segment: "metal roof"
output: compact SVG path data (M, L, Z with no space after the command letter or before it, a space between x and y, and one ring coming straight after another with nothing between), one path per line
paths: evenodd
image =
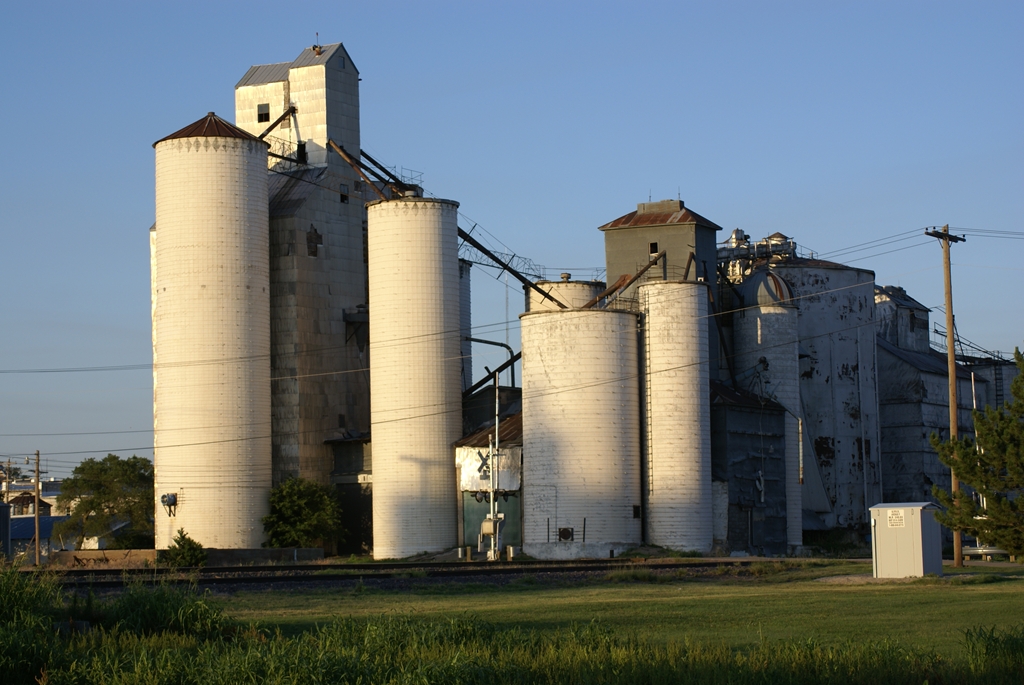
M926 312L931 310L910 296L909 296L904 288L897 286L883 286L875 285L875 292L876 296L883 295L898 305Z
M720 404L739 406L756 409L765 409L782 412L786 411L782 406L773 400L761 397L747 390L732 387L721 381L711 380L710 385L711 405Z
M34 516L19 516L11 518L11 540L28 540L33 538L35 534L35 529ZM52 531L54 524L66 520L69 516L40 516L40 539L48 539L52 537Z
M164 141L176 139L202 137L212 137L237 138L266 143L250 133L239 128L217 116L213 112L209 112L206 116L195 122L155 142L153 147Z
M602 230L656 226L693 224L711 228L717 231L723 229L713 222L685 207L683 201L664 201L656 203L644 203L636 210L598 228Z
M774 255L771 259L760 257L752 261L752 266L757 266L769 264L773 267L797 267L818 268L852 270L874 275L873 270L848 265L836 262L815 258L809 258L786 255Z
M253 85L286 81L288 77L288 72L292 65L290 62L262 65L255 65L250 68L236 85L236 88Z
M322 178L326 173L326 167L306 169L294 171L272 173L268 179L269 209L270 217L293 216L317 188Z
M499 446L523 446L523 432L522 411L502 418L499 429ZM454 443L454 447L488 447L490 439L494 432L493 428L494 424L492 420L489 425L483 427Z
M242 87L284 81L288 79L289 69L326 64L336 56L346 59L345 69L350 64L357 74L358 71L340 42L332 45L320 46L320 54L316 52L315 47L305 48L295 60L288 62L252 66L236 85L236 89Z
M945 354L932 349L927 352L917 352L897 347L879 336L876 338L878 347L889 353L920 371L948 377L948 361ZM971 373L957 362L956 372L958 379L971 380ZM988 382L984 377L975 377L976 382Z

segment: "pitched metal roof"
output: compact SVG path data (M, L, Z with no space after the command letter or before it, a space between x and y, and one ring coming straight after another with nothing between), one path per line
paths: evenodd
M897 286L883 286L875 285L875 292L876 296L883 295L898 305L922 311L930 311L930 309L913 298L909 296L904 288Z
M926 352L918 352L897 347L879 336L876 338L878 347L920 371L948 377L948 363L946 355L933 349ZM971 380L971 373L959 363L956 363L956 374L959 379ZM982 377L975 377L976 382L988 382Z
M11 540L28 540L33 538L35 534L35 527L34 516L19 516L15 517L11 517ZM69 516L40 516L40 540L52 538L52 531L54 524L66 520Z
M831 261L815 258L798 257L789 255L775 255L770 258L760 257L756 259L752 262L752 266L757 267L762 265L769 264L774 268L797 267L836 269L850 270L875 275L872 270Z
M523 432L522 411L502 418L499 429L499 445L504 446L523 446ZM488 447L490 438L493 434L494 421L492 421L487 425L454 443L454 447Z
M250 133L239 128L217 116L213 112L209 112L206 116L195 122L155 142L154 147L164 141L183 138L210 137L237 138L266 143Z
M288 77L288 71L293 64L289 62L280 63L263 65L255 65L250 68L235 86L236 88L253 85L286 81Z
M636 210L598 228L603 230L656 226L693 224L719 230L723 229L713 222L685 207L683 201L662 201L654 203L642 203Z
M331 45L319 46L320 51L318 55L315 47L305 48L295 60L288 62L252 66L236 85L236 89L241 87L285 81L288 79L288 69L326 64L336 56L346 59L344 69L351 65L352 69L358 72L341 43Z

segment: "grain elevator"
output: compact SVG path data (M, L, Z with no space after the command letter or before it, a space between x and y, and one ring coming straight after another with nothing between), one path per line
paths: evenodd
M916 502L945 477L921 432L934 427L941 372L928 343L928 310L897 288L876 288L873 272L819 259L779 232L754 242L739 228L719 243L719 226L677 200L650 201L600 227L605 245L605 281L528 277L459 228L459 203L429 196L360 149L359 73L343 45L307 47L291 62L252 66L235 86L235 125L212 113L155 143L156 221L151 231L156 541L164 549L179 528L209 548L257 548L264 542L262 523L272 485L296 476L334 487L342 500L351 548L384 559L450 551L496 533L492 516L501 507L508 542L540 560L614 556L643 544L699 554L798 554L806 532L842 529L860 535L869 529L871 507L896 494ZM525 287L518 354L506 343L474 338L471 311L473 263L514 275ZM997 399L1007 394L1006 364L966 359L961 395ZM474 378L473 343L504 346L510 360ZM460 239L483 255L460 259Z

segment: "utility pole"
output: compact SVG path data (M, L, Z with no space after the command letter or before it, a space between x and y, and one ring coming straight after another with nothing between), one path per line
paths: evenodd
M11 459L8 458L5 471L3 499L4 503L8 503L10 498L11 478Z
M958 408L956 367L954 341L954 322L952 298L950 244L965 241L965 237L950 235L948 223L939 231L925 231L926 235L939 239L942 244L944 268L946 332L949 398L950 441L956 441L958 437ZM953 529L954 567L959 568L963 567L962 541L960 529ZM954 498L961 488L955 469L951 468L951 488ZM960 454L954 454L958 460Z
M35 567L40 566L41 556L40 533L40 454L38 450L35 453L35 481L34 496L35 494L34 507L35 545Z

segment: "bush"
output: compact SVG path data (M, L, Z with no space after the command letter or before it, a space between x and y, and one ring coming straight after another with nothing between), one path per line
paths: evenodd
M268 540L264 547L305 547L322 546L328 540L342 541L344 532L341 522L341 509L333 489L302 478L289 478L274 488L270 495L270 513L262 519Z
M158 560L173 568L196 568L204 566L207 560L207 552L199 542L189 537L183 529L179 529L176 536L167 550L161 550L158 554Z

